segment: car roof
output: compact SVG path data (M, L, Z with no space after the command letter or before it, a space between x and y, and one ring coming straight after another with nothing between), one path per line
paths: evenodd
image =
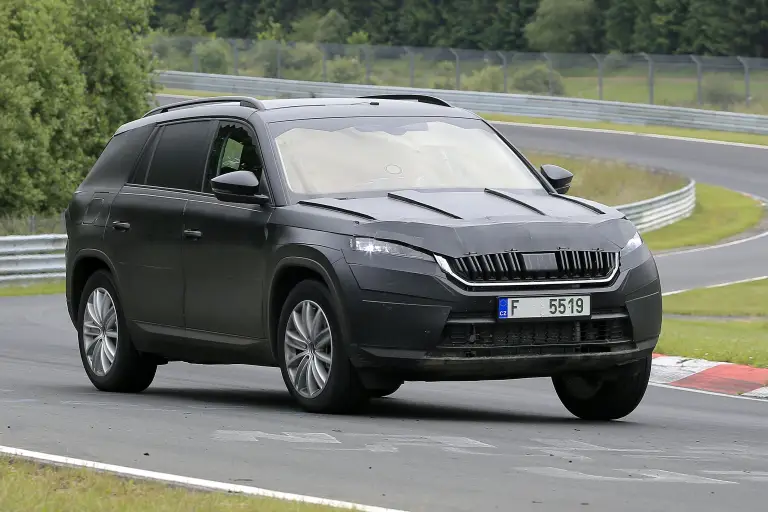
M424 117L444 117L479 118L476 114L461 108L454 107L437 98L417 95L395 95L391 97L323 98L302 98L258 100L254 98L240 97L201 98L197 100L183 101L161 106L151 110L143 117L125 124L118 128L116 134L150 124L200 117L222 116L245 119L257 114L266 122L271 122L304 119L340 117L378 116L405 117L409 116Z

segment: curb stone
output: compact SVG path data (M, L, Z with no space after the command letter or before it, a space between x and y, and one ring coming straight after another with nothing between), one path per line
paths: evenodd
M738 364L718 362L658 354L654 354L651 378L651 383L723 394L759 398L768 400L768 369L758 368Z

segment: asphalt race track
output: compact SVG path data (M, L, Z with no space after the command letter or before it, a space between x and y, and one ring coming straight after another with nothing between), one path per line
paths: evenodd
M768 199L768 149L678 140L632 135L498 124L499 130L514 143L525 150L537 150L576 156L616 159L649 167L682 173L700 182L722 186ZM760 238L730 246L694 252L684 251L658 255L658 264L662 279L662 287L665 292L709 285L766 275L768 271L763 255L768 254L768 233Z
M10 446L126 466L413 511L559 511L563 510L628 511L709 511L762 509L768 496L768 402L651 387L639 409L623 421L598 425L574 419L560 404L548 379L467 383L409 383L390 398L375 401L359 416L322 416L303 413L291 401L277 370L236 366L206 367L176 363L160 367L154 384L142 395L100 394L89 383L80 362L75 331L68 319L63 296L0 298L0 445ZM610 157L682 171L697 179L768 197L768 181L761 176L768 151L746 148L618 135L505 126L504 130L520 147ZM724 248L661 256L658 261L666 291L764 275L768 236Z

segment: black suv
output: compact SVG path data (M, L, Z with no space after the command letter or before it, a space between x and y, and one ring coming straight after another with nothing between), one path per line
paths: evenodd
M555 165L537 169L491 125L476 115L430 96L384 96L358 98L259 100L242 96L196 99L159 107L118 129L72 198L67 213L67 304L77 330L83 366L94 387L107 391L139 392L151 385L157 366L172 361L206 364L247 364L280 367L287 388L304 409L317 412L348 411L368 399L392 394L404 381L473 380L552 377L557 394L569 411L582 418L610 420L630 414L643 398L661 325L660 283L654 258L631 222L617 209L566 195L573 175Z

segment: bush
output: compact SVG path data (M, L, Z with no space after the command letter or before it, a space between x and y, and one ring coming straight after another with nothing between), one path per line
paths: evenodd
M470 91L495 92L504 92L504 72L502 66L487 66L474 72L471 76L462 79L462 89Z
M233 48L226 40L220 39L211 39L198 43L193 50L197 56L200 67L200 72L204 73L223 74L233 74Z
M327 62L327 81L337 83L349 83L360 84L365 83L365 77L366 71L365 67L357 58L343 57L337 57L332 60Z
M0 184L0 215L22 215L26 213L60 213L73 192L118 126L143 114L148 108L148 97L155 91L150 79L150 53L138 36L148 31L150 0L3 0L0 4Z
M455 63L448 61L439 61L435 67L435 76L430 81L429 88L438 89L452 90L456 89L456 70Z
M515 89L524 92L534 94L544 94L548 95L561 96L565 94L565 89L561 75L555 71L550 71L548 67L544 65L538 65L533 67L520 70L513 74L512 82Z
M702 85L702 91L703 101L707 104L713 105L721 109L726 110L730 109L739 102L745 100L743 95L733 90L733 83L726 77L714 77L704 81Z

